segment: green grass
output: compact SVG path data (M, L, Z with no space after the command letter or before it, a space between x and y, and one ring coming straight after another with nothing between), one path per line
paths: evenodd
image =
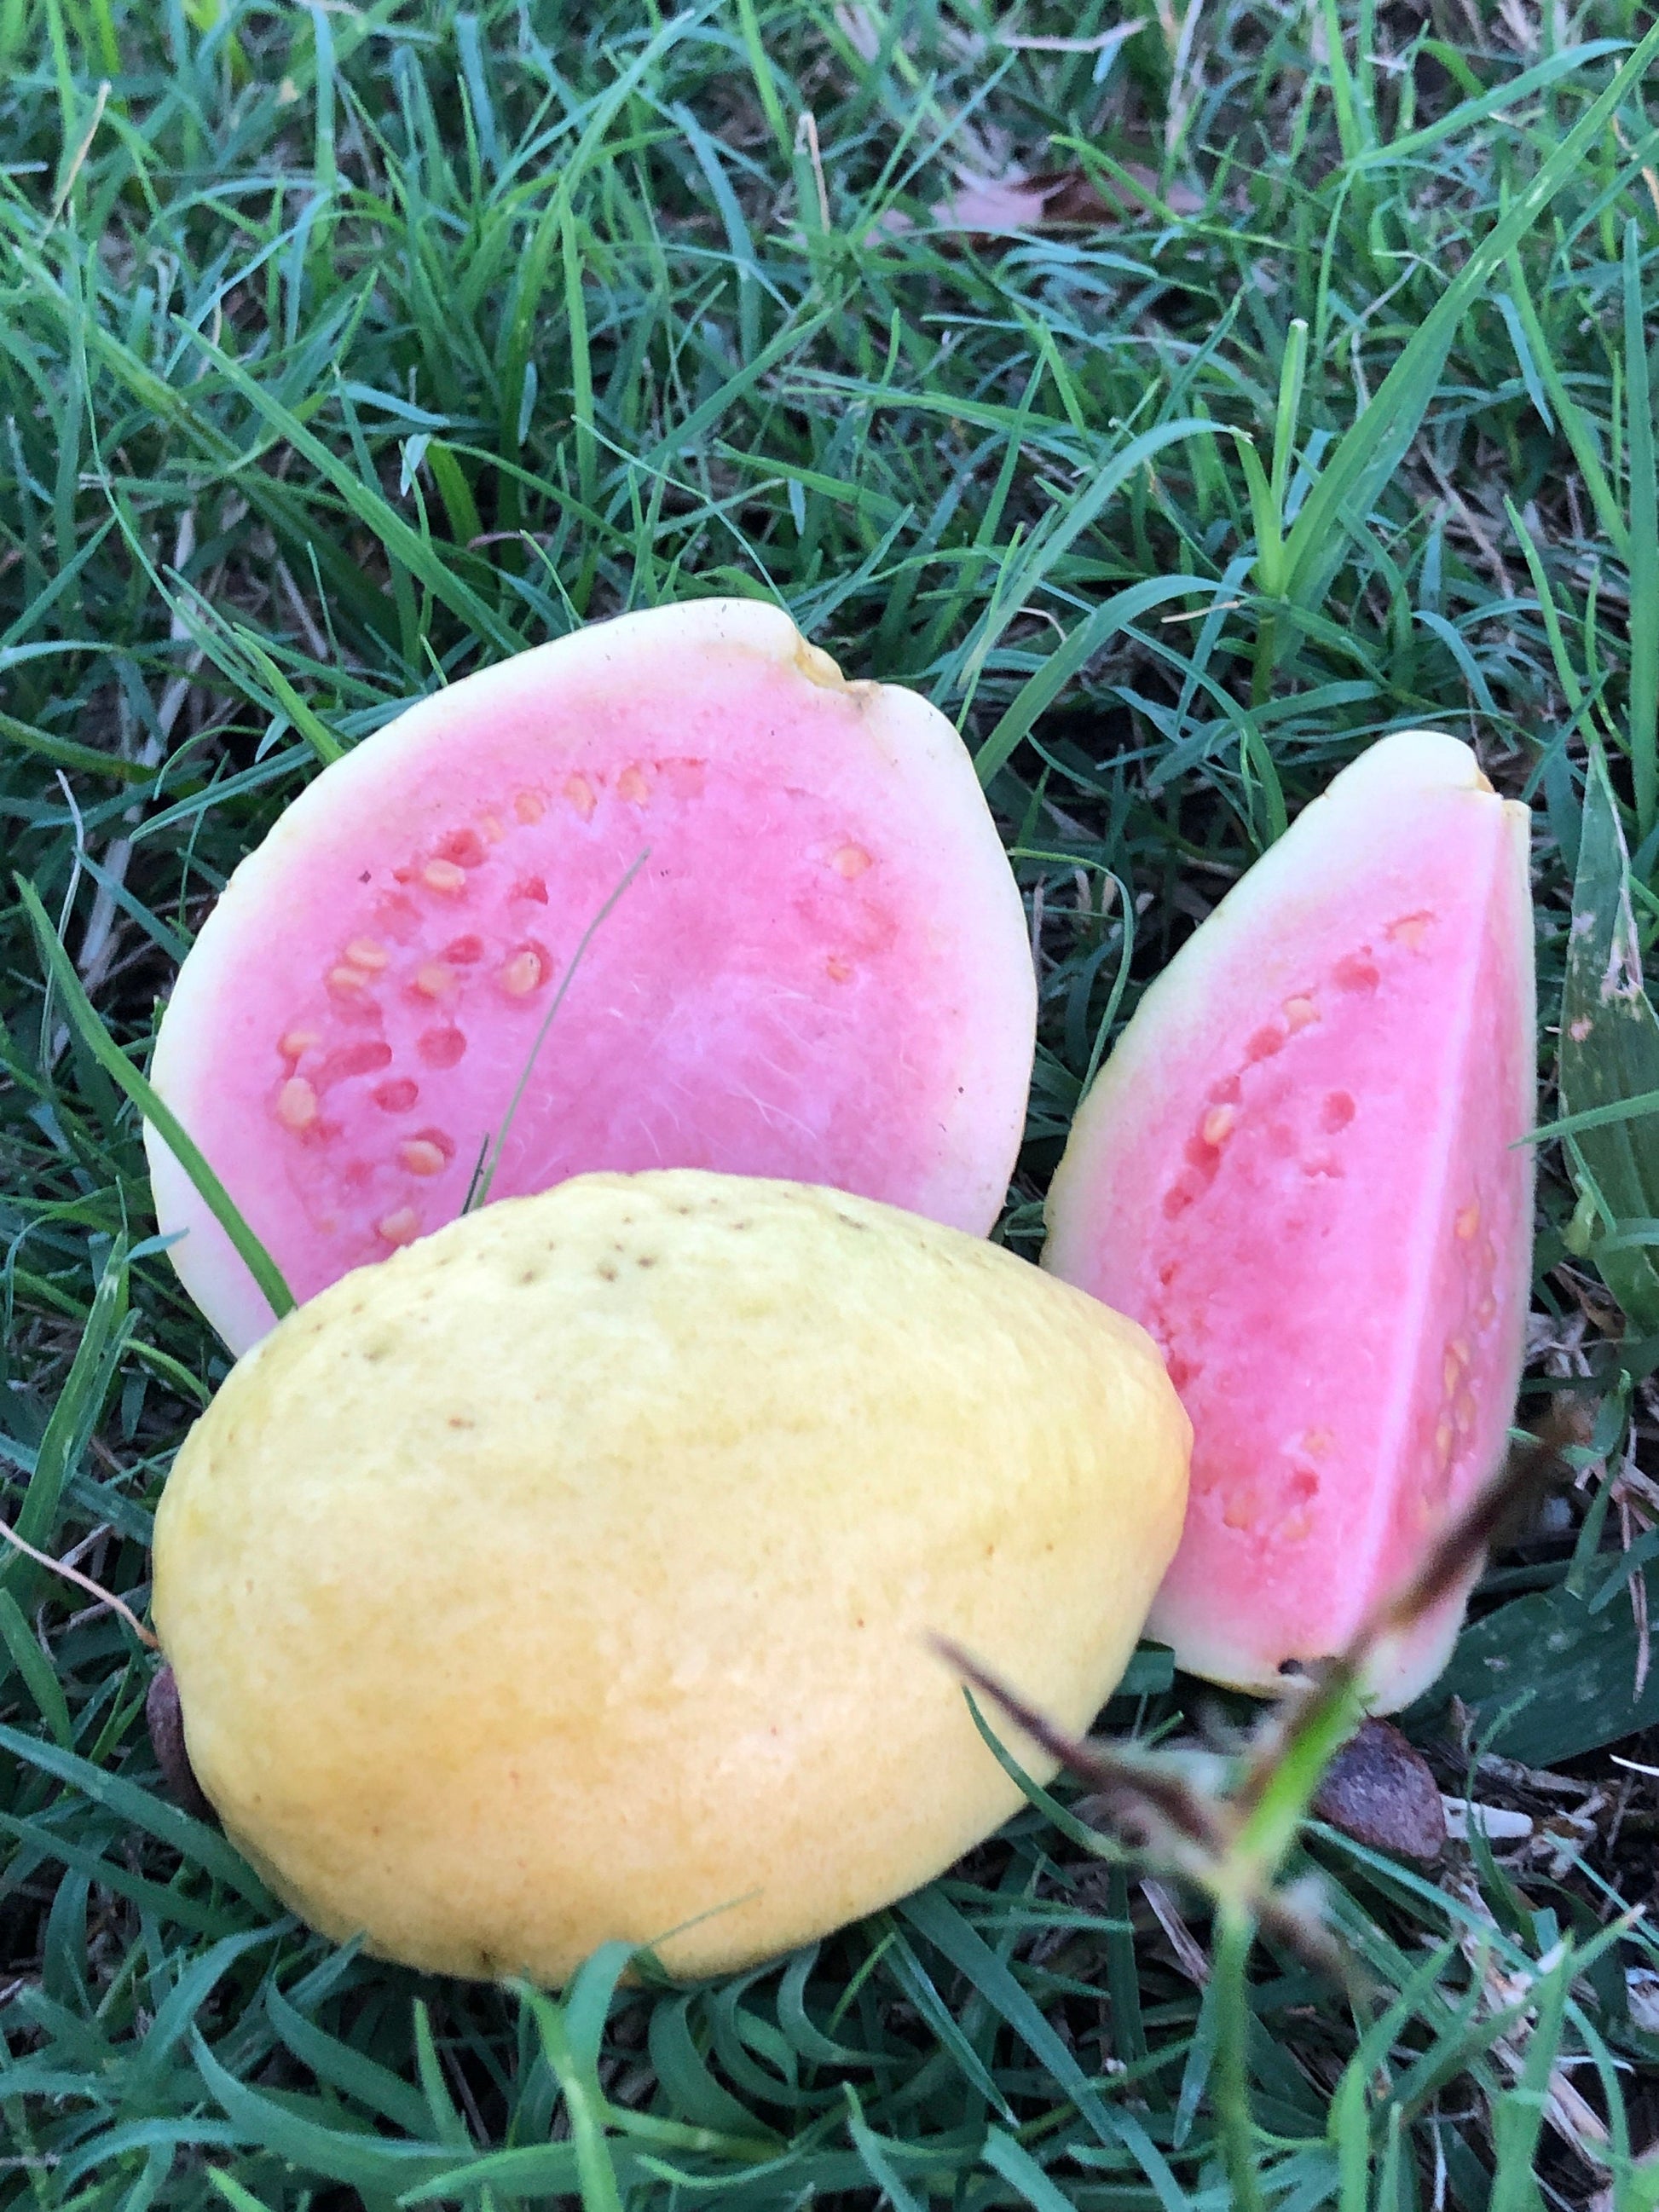
M1038 1081L1006 1236L1034 1252L1040 1199L1086 1075L1172 948L1330 772L1380 731L1431 720L1473 737L1496 781L1536 804L1542 1048L1550 1080L1578 847L1610 933L1625 842L1642 943L1659 916L1659 507L1649 338L1659 243L1659 134L1649 9L1632 4L1156 4L1121 42L1110 8L968 0L704 0L684 14L538 1L0 1L0 847L41 903L0 909L0 1289L5 1312L0 1507L21 1535L144 1607L151 1516L173 1449L225 1367L155 1247L134 1103L159 995L228 872L314 772L417 694L586 618L716 589L779 599L849 668L927 691L973 747L1030 902L1043 985ZM1062 1789L921 1895L768 1970L693 1989L618 1988L605 1954L561 1999L421 1979L313 1938L159 1785L141 1714L153 1661L131 1628L13 1552L0 1559L0 2204L37 2207L466 2205L1034 2207L1644 2208L1659 2203L1658 1946L1642 1922L1659 1818L1652 1765L1659 1705L1628 1583L1653 1555L1658 1150L1647 1111L1545 1151L1530 1415L1563 1392L1584 1407L1576 1488L1498 1554L1449 1680L1500 1756L1472 1786L1556 1823L1561 1850L1459 1845L1428 1875L1310 1825L1285 1869L1316 1881L1363 1985L1351 1990L1250 1911L1083 1826ZM1103 204L1092 225L967 237L935 221L958 175L1014 161L1092 179ZM1144 1651L1110 1726L1186 1735L1212 1700ZM1634 1024L1626 1062L1564 1076L1566 1107L1646 1097L1651 1024ZM1444 1690L1411 1718L1453 1790L1470 1768ZM1274 1802L1305 1797L1304 1745ZM1583 805L1590 744L1612 769Z

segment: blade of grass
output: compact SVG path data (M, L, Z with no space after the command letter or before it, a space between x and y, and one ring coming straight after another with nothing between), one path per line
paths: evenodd
M1141 434L1109 456L1069 501L1052 507L1018 555L997 579L996 596L957 658L952 683L961 692L963 715L972 701L986 663L1004 632L1082 533L1094 524L1112 498L1164 448L1190 437L1214 437L1218 425L1197 417L1175 419Z
M31 883L16 875L14 880L47 969L67 1015L91 1054L158 1132L237 1252L278 1318L294 1310L295 1302L274 1261L244 1219L206 1159L167 1104L112 1037L84 991L79 977Z
M1168 2163L1135 2115L1121 2108L1109 2108L1084 2075L1077 2060L1013 1974L956 1908L938 1890L926 1890L904 1901L898 1911L985 1996L1066 2092L1103 2144L1128 2148L1166 2212L1188 2212L1185 2197Z
M471 1211L487 1203L494 1177L499 1170L505 1144L545 1039L575 977L578 968L596 933L623 897L650 856L649 846L641 851L587 926L573 952L527 1056L491 1151L481 1163L462 1212Z
M738 20L747 59L763 110L781 158L787 166L793 155L793 133L781 104L773 74L773 64L767 52L755 0L738 0Z
M1250 2024L1249 1960L1256 1932L1252 1917L1237 1905L1223 1905L1217 1915L1212 1973L1215 1993L1216 2047L1213 2065L1216 2105L1233 2212L1265 2212L1266 2201L1261 2185L1249 2069L1249 2049Z
M1173 599L1191 595L1212 597L1218 588L1212 581L1194 575L1152 578L1112 596L1067 633L1013 699L975 755L975 766L981 785L988 785L1028 735L1040 715L1052 706L1067 685L1113 637L1143 613Z
M617 2172L606 2139L605 2119L606 2106L596 2076L580 2061L568 2031L567 2012L538 1991L526 1993L548 2062L560 2086L575 2154L576 2172L583 2212L623 2212Z
M344 757L345 750L292 684L246 625L234 624L232 633L295 730L311 746L321 764L325 767Z
M0 711L0 736L60 767L132 784L152 781L155 773L154 768L39 729Z
M1628 417L1626 447L1629 488L1630 672L1627 740L1632 764L1638 839L1646 840L1659 818L1659 468L1656 467L1654 414L1648 368L1648 350L1638 227L1633 219L1626 224L1624 239L1623 277L1625 382Z
M50 1658L46 1655L11 1591L0 1584L0 1635L41 1717L56 1742L67 1749L73 1744L73 1729L66 1698Z
M1305 610L1316 607L1325 597L1347 543L1341 519L1345 507L1363 518L1413 439L1433 397L1459 324L1497 269L1502 265L1578 169L1625 100L1641 85L1659 50L1659 24L1655 24L1534 176L1520 187L1496 224L1471 253L1402 349L1366 407L1342 437L1322 469L1285 541L1286 597Z
M1359 157L1359 166L1370 169L1416 163L1436 147L1468 132L1475 125L1517 106L1523 106L1535 94L1560 82L1626 46L1621 39L1598 39L1562 50L1475 96L1467 99L1419 131L1406 133L1383 145L1373 146Z
M1628 526L1607 478L1589 417L1569 388L1540 322L1518 252L1511 252L1505 264L1513 305L1555 416L1566 437L1595 510L1597 524L1620 561L1628 561Z
M0 1723L0 1750L82 1795L118 1821L151 1835L204 1869L213 1880L228 1887L264 1918L279 1918L281 1911L254 1873L223 1835L150 1791L73 1753Z
M125 1246L118 1237L106 1255L85 1328L37 1451L22 1504L15 1516L12 1532L21 1542L36 1547L45 1547L53 1533L64 1491L72 1477L105 1404L118 1359L127 1319L128 1282ZM8 1551L0 1559L0 1589L18 1583L38 1587L42 1571L20 1552Z
M396 561L400 562L433 596L501 652L518 651L521 641L437 554L433 544L399 516L378 489L372 489L353 469L239 362L201 333L181 323L179 330L234 390L237 391L283 441L304 456Z
M609 86L593 100L575 144L559 165L556 185L520 260L505 323L505 345L501 362L499 436L501 453L515 459L524 444L520 422L538 314L555 250L560 246L568 226L573 196L598 157L605 137L621 109L657 64L690 29L696 15L690 9L658 24L652 36ZM500 526L509 531L518 527L518 498L513 479L504 480Z

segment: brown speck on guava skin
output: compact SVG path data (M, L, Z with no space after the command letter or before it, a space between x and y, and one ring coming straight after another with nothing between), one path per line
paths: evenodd
M1370 1717L1332 1761L1312 1801L1313 1815L1368 1847L1427 1863L1438 1857L1447 1837L1444 1809L1434 1777L1425 1760L1398 1729L1382 1720Z
M164 1664L155 1676L145 1698L145 1716L152 1747L171 1795L180 1808L198 1820L213 1820L216 1817L195 1775L186 1747L179 1691L172 1667Z

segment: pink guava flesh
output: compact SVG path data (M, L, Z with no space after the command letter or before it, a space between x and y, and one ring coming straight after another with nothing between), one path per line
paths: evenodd
M772 609L705 601L601 625L504 664L423 702L319 776L235 876L180 973L155 1054L155 1082L301 1300L459 1214L483 1151L495 1143L562 983L566 988L507 1128L489 1196L522 1195L584 1170L696 1167L836 1185L982 1234L997 1218L1020 1138L1033 1046L1036 994L1018 893L966 755L948 724L915 694L848 683ZM149 1134L161 1225L189 1231L173 1254L186 1286L235 1349L264 1333L270 1310L165 1146Z
M1341 1650L1378 1605L1402 1589L1449 1515L1467 1503L1503 1459L1521 1370L1530 1276L1532 1155L1535 1046L1526 810L1492 795L1465 747L1431 733L1408 732L1374 746L1246 877L1149 991L1081 1113L1051 1195L1046 1266L1141 1322L1158 1340L1195 1431L1184 1540L1148 1624L1191 1672L1248 1688L1275 1687L1291 1668ZM1381 1710L1406 1704L1440 1671L1457 1631L1464 1590L1378 1650L1368 1686Z

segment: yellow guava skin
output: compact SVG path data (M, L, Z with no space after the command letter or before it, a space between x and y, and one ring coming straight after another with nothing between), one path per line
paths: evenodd
M1155 1346L1139 1328L1000 1248L878 1203L817 1188L685 1170L589 1176L476 1212L323 1291L242 1358L180 1451L157 1515L153 1609L179 1684L191 1760L232 1837L311 1925L415 1966L480 1978L519 1972L554 1986L606 1939L647 1944L679 1976L727 1971L795 1947L908 1893L996 1827L1019 1803L930 1637L954 1638L1068 1730L1085 1729L1120 1678L1182 1527L1191 1431ZM1034 1745L1009 1739L1033 1771L1051 1771Z

